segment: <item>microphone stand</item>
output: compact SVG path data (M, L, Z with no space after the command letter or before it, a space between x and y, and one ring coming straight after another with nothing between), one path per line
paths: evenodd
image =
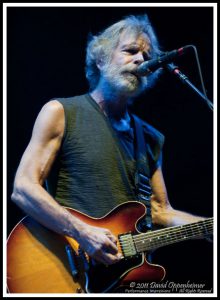
M209 99L202 93L189 81L188 77L179 70L178 67L172 64L167 64L165 67L168 71L178 77L183 83L187 85L195 92L205 100L211 109L213 109L213 105Z

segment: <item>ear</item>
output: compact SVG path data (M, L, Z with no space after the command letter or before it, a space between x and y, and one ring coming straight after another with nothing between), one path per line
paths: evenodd
M97 68L101 71L102 70L105 63L103 57L99 57L96 62Z

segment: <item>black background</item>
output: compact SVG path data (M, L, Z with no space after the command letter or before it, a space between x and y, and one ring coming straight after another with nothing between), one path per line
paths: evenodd
M55 97L67 97L87 92L88 86L84 73L85 49L89 32L97 33L127 15L147 13L155 29L163 50L169 51L191 43L197 47L204 80L209 99L213 99L213 7L157 7L156 3L154 7L66 7L13 7L7 8L7 153L8 158L7 163L8 196L7 203L7 226L8 234L24 214L10 200L14 176L20 160L30 138L34 122L43 104ZM155 88L145 95L140 97L132 108L134 112L160 130L166 137L163 154L163 170L170 201L174 208L200 215L207 216L213 216L213 113L199 96L185 86L173 75L165 72ZM212 285L212 275L213 265L212 244L202 240L196 240L165 247L157 250L154 255L154 262L163 265L168 273L166 279L178 282L186 282L205 283L208 290ZM192 52L178 59L177 65L201 91L200 81L194 53Z

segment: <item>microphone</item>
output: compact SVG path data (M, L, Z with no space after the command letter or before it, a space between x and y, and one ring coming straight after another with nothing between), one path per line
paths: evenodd
M192 45L188 45L178 49L168 52L158 57L144 62L138 66L136 73L140 76L145 76L155 71L159 68L167 64L172 61L179 56L183 55L191 46Z

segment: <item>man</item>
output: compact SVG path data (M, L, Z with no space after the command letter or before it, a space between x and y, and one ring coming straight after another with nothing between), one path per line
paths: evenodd
M93 37L88 43L86 63L86 75L91 87L90 93L72 98L52 100L45 104L38 116L35 123L31 140L22 158L16 174L12 199L21 209L45 226L60 234L74 238L90 257L106 265L113 264L119 261L122 257L117 248L117 239L108 229L91 226L69 213L63 206L71 207L89 215L98 218L106 214L116 206L121 203L132 200L137 200L138 181L136 180L138 155L136 151L139 142L137 138L136 123L142 128L146 146L144 161L148 162L144 177L150 179L148 188L152 189L151 202L151 216L153 225L166 226L171 226L195 222L204 218L173 209L169 202L161 168L161 153L164 139L162 134L148 124L135 117L129 111L127 104L152 85L157 76L157 72L147 77L139 77L136 72L139 65L145 61L160 54L158 43L155 35L147 16L136 17L130 16L111 26L98 35ZM46 182L47 189L43 188Z

